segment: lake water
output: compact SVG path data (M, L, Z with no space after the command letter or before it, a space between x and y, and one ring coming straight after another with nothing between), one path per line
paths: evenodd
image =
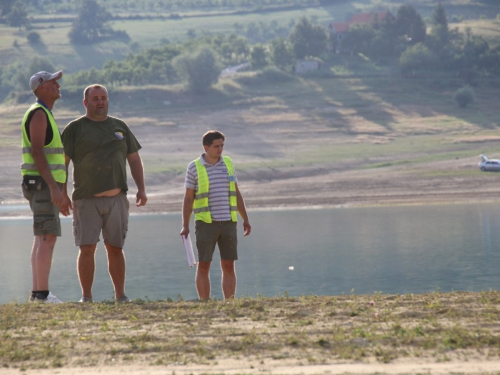
M237 296L311 295L370 294L377 292L392 294L417 293L436 291L482 291L500 288L500 204L465 204L459 205L316 209L250 212L252 231L251 236L243 237L239 222L239 260L236 265L238 280ZM197 296L194 285L195 268L188 267L179 233L181 220L180 214L132 216L125 251L127 262L126 292L129 297L153 300L185 298L194 300ZM0 303L25 301L31 289L30 255L32 240L31 219L1 219L0 224ZM63 220L63 235L56 244L50 282L52 291L63 301L78 301L81 295L76 273L76 258L78 250L73 246L70 218ZM100 242L98 249L94 296L95 301L110 300L113 296L112 286L108 275L104 248ZM211 271L213 298L221 298L219 257L217 253Z

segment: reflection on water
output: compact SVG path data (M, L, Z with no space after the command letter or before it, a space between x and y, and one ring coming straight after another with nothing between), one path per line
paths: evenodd
M500 223L500 205L458 205L363 208L251 212L252 234L248 237L242 237L240 222L237 296L303 295L307 294L336 295L343 293L369 294L380 292L393 294L459 290L474 291L497 289L500 282L500 234L497 229ZM153 300L171 298L195 299L194 277L196 269L188 267L180 238L180 214L132 216L125 250L127 261L127 293L131 299L140 298ZM31 287L30 252L32 239L31 220L27 219L0 220L0 303L25 300ZM77 301L81 296L75 268L77 251L73 244L70 219L63 219L63 236L56 245L51 277L51 289L62 301ZM100 243L98 250L94 297L96 301L113 298L112 286L108 276L104 249ZM220 298L220 268L217 255L211 271L213 297Z

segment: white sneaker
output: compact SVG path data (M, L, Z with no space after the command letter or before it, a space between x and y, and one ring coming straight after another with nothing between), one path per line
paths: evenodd
M62 303L55 295L50 292L49 293L46 299L42 299L36 298L35 299L36 302L51 303L55 304Z

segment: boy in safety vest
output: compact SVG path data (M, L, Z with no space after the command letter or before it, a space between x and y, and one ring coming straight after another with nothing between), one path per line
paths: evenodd
M219 248L221 260L222 278L222 291L225 299L234 298L236 290L236 283L235 262L238 258L237 251L237 211L243 219L244 236L250 235L251 227L243 198L239 190L232 160L228 157L222 155L225 138L224 134L213 129L204 134L202 140L203 147L205 152L197 159L191 162L188 166L185 179L185 194L183 204L182 225L181 236L187 237L190 231L189 224L192 212L195 214L195 226L196 244L198 252L198 262L196 276L196 287L200 301L209 299L211 290L209 272L216 243Z

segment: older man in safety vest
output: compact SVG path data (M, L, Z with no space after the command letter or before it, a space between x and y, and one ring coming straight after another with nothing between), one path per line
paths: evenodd
M67 217L71 204L61 192L62 184L66 182L66 170L60 133L51 111L56 100L61 98L59 80L62 76L62 71L51 73L42 71L33 75L30 79L30 87L37 100L26 112L22 122L22 159L21 172L23 177L22 190L24 197L29 201L33 216L34 241L32 250L31 261L33 279L32 284L32 293L28 301L34 302L61 303L59 299L49 291L49 276L51 267L53 252L57 237L61 235L61 227L59 217L59 206L63 207L60 212Z

